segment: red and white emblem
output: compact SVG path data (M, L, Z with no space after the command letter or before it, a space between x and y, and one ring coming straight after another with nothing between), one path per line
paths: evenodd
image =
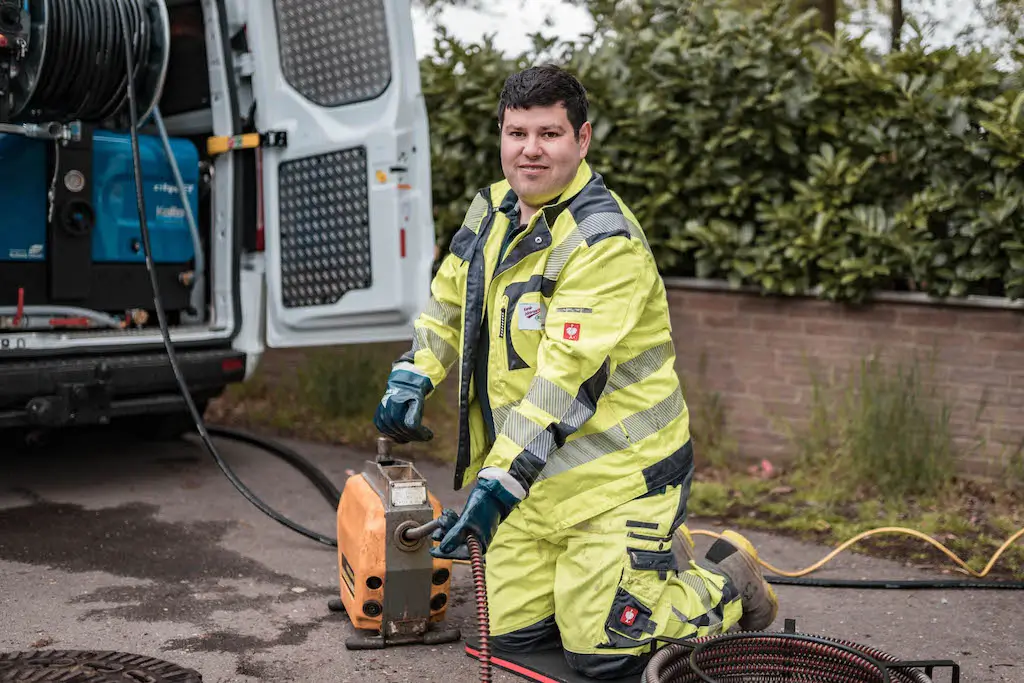
M620 622L628 626L632 626L634 623L638 615L638 609L627 605L622 612L620 618Z
M569 322L564 324L563 335L564 339L571 341L578 341L580 334L580 323Z

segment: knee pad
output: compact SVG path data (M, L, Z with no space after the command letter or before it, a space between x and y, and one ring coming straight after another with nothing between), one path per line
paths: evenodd
M651 655L610 654L606 655L594 654L579 654L565 651L565 658L571 668L584 676L598 680L617 679L641 674L649 661Z
M508 633L489 637L494 648L504 650L508 652L526 652L561 648L561 637L553 615L531 625Z

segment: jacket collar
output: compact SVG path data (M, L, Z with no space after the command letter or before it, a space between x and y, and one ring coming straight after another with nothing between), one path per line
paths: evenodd
M571 182L558 196L541 207L538 213L545 212L557 207L563 207L579 194L593 178L594 174L588 162L584 159L578 167L576 174ZM510 215L514 212L518 214L518 197L507 180L503 180L494 184L490 188L490 201L494 210Z
M550 227L560 214L594 177L593 171L585 160L580 163L573 181L555 198L539 209L530 222L531 229L506 256L496 269L494 277L514 266L528 256L551 246L552 238ZM492 186L491 197L493 207L511 220L518 220L518 198L506 179Z

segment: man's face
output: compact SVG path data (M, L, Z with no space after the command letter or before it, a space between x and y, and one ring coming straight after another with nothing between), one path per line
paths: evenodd
M501 134L501 159L504 175L524 205L536 208L557 197L574 179L581 161L586 157L591 137L591 127L588 121L582 127L577 141L564 105L524 109L506 109Z

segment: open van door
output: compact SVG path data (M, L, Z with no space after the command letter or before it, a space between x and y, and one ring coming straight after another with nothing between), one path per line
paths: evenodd
M428 300L435 239L431 205L430 156L426 108L421 92L409 0L262 0L248 5L247 37L254 58L252 80L258 130L287 133L287 146L262 148L262 182L267 294L265 324L267 346L279 348L390 341L413 338L413 322Z

